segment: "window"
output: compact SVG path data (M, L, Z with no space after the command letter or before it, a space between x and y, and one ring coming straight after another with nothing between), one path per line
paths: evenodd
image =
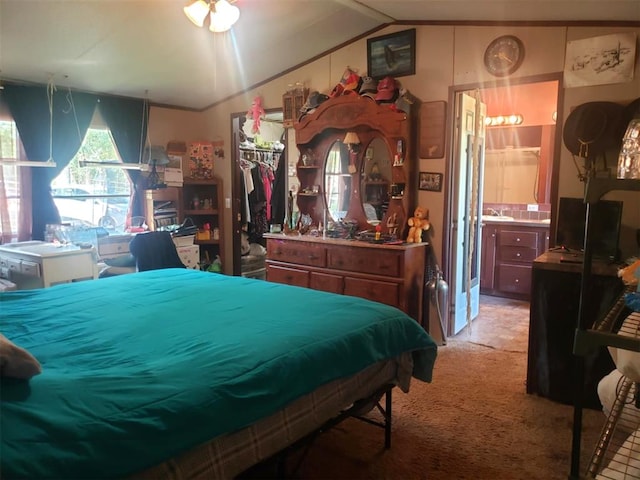
M108 128L89 128L80 149L76 155L52 183L52 194L63 223L81 226L101 226L111 231L120 232L124 231L131 197L131 182L124 169L94 166L80 166L80 161L85 160L111 162L121 162Z
M1 243L8 243L18 239L20 205L21 169L19 167L10 165L0 165L0 234L2 239ZM0 123L0 158L7 160L23 160L20 157L20 143L15 123L12 121L1 120Z

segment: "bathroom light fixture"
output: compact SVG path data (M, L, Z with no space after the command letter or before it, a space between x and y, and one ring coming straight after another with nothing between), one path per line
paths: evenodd
M199 27L203 27L208 14L210 21L209 26L209 30L213 32L223 32L227 31L236 23L239 18L240 14L239 8L230 4L236 0L192 0L189 5L184 7L183 11L190 21Z
M487 116L485 119L485 125L493 127L496 126L514 126L519 125L523 123L523 116L520 114L508 114L510 115Z

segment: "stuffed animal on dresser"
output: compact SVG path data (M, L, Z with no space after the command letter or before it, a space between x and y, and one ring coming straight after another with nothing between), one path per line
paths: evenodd
M431 227L428 218L429 211L426 208L418 206L414 211L414 215L408 219L409 231L406 239L407 243L418 243L422 242L422 232L427 230Z

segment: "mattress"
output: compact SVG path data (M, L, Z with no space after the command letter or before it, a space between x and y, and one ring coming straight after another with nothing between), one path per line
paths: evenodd
M232 277L186 269L166 269L64 285L45 289L3 293L1 297L4 335L29 351L42 363L43 372L28 383L3 378L0 393L2 401L2 477L55 477L74 478L127 476L160 463L219 436L242 429L273 414L325 384L358 373L374 363L411 352L413 377L430 382L437 346L418 324L399 310L366 300L238 277Z

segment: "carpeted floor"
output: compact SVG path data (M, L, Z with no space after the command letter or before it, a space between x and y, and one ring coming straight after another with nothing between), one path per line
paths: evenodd
M480 315L469 331L465 330L440 347L432 384L413 381L409 395L394 389L393 407L392 448L384 451L382 430L354 419L348 420L319 437L305 455L301 451L288 458L287 469L291 478L325 479L493 479L567 479L570 471L571 440L573 408L525 393L528 331L528 303L483 296ZM594 410L584 410L582 442L583 473L604 421L604 414ZM253 478L271 476L267 466L253 473Z

